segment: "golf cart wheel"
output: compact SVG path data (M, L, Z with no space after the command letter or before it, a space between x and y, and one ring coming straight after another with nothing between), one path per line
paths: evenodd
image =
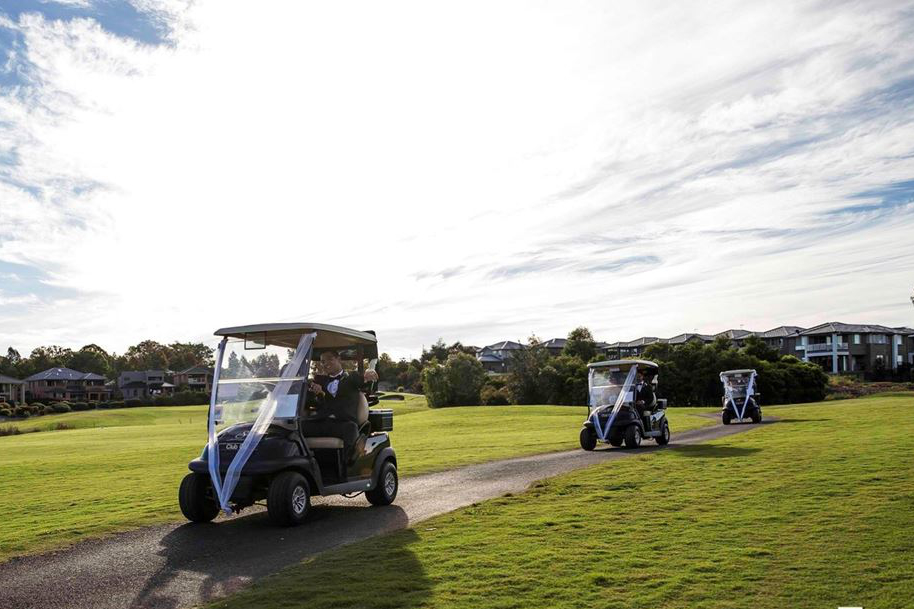
M597 438L594 429L590 427L583 427L580 433L580 444L582 449L586 451L592 451L596 446Z
M657 444L663 446L668 444L671 436L668 422L664 420L660 436L655 437Z
M727 410L722 413L722 421L723 425L729 425L731 421L731 413Z
M760 412L756 411L751 417L752 422L756 424L760 423L762 421L762 417Z
M210 498L206 494L210 484L208 474L189 473L185 476L180 485L179 492L179 503L181 511L188 520L198 523L211 522L219 513L219 506Z
M625 443L626 447L632 449L637 448L640 446L642 438L642 433L640 428L636 425L631 425L625 429Z
M275 476L270 483L267 498L267 509L270 520L275 524L281 526L295 526L304 521L310 509L310 490L307 480L299 473L292 471L286 471Z
M389 505L395 500L398 490L398 476L396 466L389 460L384 463L380 470L379 475L375 488L365 493L366 497L371 504L377 506L384 506Z

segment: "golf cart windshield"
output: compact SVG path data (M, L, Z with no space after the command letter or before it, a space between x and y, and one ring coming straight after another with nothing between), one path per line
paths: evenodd
M274 340L266 341L253 336L242 339L230 339L226 342L217 384L214 388L214 422L218 429L241 423L254 422L264 408L276 409L271 419L278 421L287 421L298 416L302 384L306 382L311 360L311 339L306 340L310 335L292 337L285 337L284 344L299 344L295 349L276 345Z
M745 398L749 385L751 373L732 373L721 375L721 379L724 385L725 392L735 398Z
M594 408L607 405L615 405L621 393L624 393L623 404L630 403L634 401L633 388L633 381L638 366L632 366L627 369L623 367L613 367L591 368L589 376L590 406Z

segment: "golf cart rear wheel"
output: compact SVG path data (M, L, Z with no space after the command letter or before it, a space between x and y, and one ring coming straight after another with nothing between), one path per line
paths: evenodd
M731 421L731 413L727 410L722 413L722 421L723 425L729 425Z
M366 497L371 504L377 506L382 506L389 505L395 500L398 490L398 476L396 466L390 461L386 461L380 470L378 479L376 483L375 488L365 493Z
M631 449L640 447L642 437L642 433L638 425L631 425L625 429L625 443L626 447Z
M267 509L270 520L275 524L281 526L292 526L297 525L304 521L310 509L310 490L307 480L299 473L292 471L286 471L275 476L270 483L267 498Z
M655 437L657 444L663 446L668 444L671 436L668 422L664 420L662 427L660 435Z
M581 448L586 451L592 451L596 447L597 437L594 429L590 427L583 427L579 436Z
M210 484L209 475L194 473L190 473L185 476L180 485L179 492L179 502L180 508L185 517L192 522L203 523L212 521L218 514L219 506L206 494Z

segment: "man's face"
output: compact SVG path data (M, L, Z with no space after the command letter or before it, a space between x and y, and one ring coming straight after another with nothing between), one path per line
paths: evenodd
M639 372L637 374L637 381L638 383L642 383L644 381L644 377L643 373Z
M333 376L339 373L342 369L341 359L332 353L326 352L320 355L321 367L325 375Z

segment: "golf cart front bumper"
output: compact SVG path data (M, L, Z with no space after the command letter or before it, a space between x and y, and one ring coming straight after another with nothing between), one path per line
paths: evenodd
M301 456L292 458L272 459L251 459L244 466L241 472L241 476L248 476L269 475L287 469L310 469L312 464L311 458ZM188 466L191 472L209 474L209 464L206 459L199 458L191 461ZM225 460L220 460L219 472L224 476L227 472L229 467L229 462Z

